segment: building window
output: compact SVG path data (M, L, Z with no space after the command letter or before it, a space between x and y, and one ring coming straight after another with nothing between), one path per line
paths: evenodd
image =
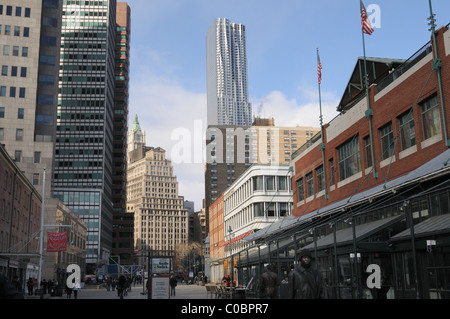
M40 163L41 157L41 152L34 152L34 163Z
M33 176L33 185L39 185L39 173L34 173Z
M267 203L266 202L267 208L267 217L274 217L276 216L275 207L275 203L271 202Z
M264 217L264 203L255 203L254 206L254 217Z
M335 184L335 175L334 160L332 157L329 161L330 171L330 184L333 185Z
M282 202L280 202L279 205L279 216L282 217L287 216L289 214L288 211L288 203Z
M9 45L4 45L3 48L3 55L7 56L9 55L10 47Z
M265 177L266 183L266 191L271 191L275 190L275 177L273 176L267 176Z
M15 161L17 162L21 162L21 156L22 152L20 150L16 150L15 153Z
M364 144L364 148L366 160L366 168L372 167L373 163L372 162L372 152L370 136L366 136L363 140Z
M316 181L317 187L317 192L323 191L325 187L323 186L325 185L324 174L323 166L321 166L316 169L316 175L317 183Z
M17 129L16 132L16 141L22 141L23 139L23 129Z
M288 190L287 179L285 176L278 176L278 190L279 190L282 191L280 190L286 191Z
M255 176L257 177L253 177L253 190L256 191L263 190L264 188L263 180L263 176Z
M361 170L360 157L360 149L358 136L356 136L350 140L342 145L338 148L339 162L338 160L339 177L341 181L357 173Z
M383 160L389 158L394 155L394 149L395 145L393 135L392 127L392 123L391 122L380 128L381 147L382 155L383 156L381 156Z
M18 119L24 119L24 108L19 108L18 111Z
M415 128L413 114L412 110L411 110L406 113L402 115L398 118L400 127L401 150L404 150L415 145L416 143L415 132Z
M301 178L295 182L297 182L297 197L298 201L303 201L304 199L304 191L303 178Z
M5 107L0 107L0 118L4 118L5 116Z
M306 175L306 197L312 196L314 194L314 190L313 173L311 172Z
M422 120L424 138L425 140L437 134L441 133L440 114L439 112L437 96L435 96L425 101L421 104Z

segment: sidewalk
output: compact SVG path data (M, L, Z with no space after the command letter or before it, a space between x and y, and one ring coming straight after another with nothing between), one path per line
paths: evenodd
M207 293L205 286L193 285L187 285L183 283L178 284L175 290L176 296L170 296L170 299L209 299L211 298ZM112 290L108 291L104 288L83 288L78 293L78 299L119 299L117 294L117 290L113 291ZM133 285L130 292L123 299L148 299L147 294L143 294L144 290L142 286L137 285ZM56 296L44 295L43 299L67 299L67 295L65 293L61 296ZM30 296L26 295L24 299L41 299L41 296ZM74 294L72 293L71 299L74 299Z

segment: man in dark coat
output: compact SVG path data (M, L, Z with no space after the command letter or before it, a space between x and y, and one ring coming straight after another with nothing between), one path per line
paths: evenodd
M323 285L322 277L319 271L311 265L312 258L311 254L308 249L303 249L300 253L299 257L300 263L289 275L289 285L288 283L289 298L294 299L325 299L325 292Z
M275 298L276 294L276 288L279 284L278 280L278 276L273 270L272 266L268 265L267 267L266 265L265 271L262 275L259 287L259 291L261 295L261 297L267 299L271 299Z

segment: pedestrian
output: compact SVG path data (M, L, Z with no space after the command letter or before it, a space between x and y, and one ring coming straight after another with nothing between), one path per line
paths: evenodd
M271 299L275 298L276 294L276 289L279 284L278 277L278 276L273 270L273 269L272 265L267 265L265 268L265 272L262 274L261 279L259 286L259 291L262 298L267 299Z
M81 287L79 283L77 282L76 282L72 290L74 295L74 299L77 299L78 294L78 290L79 291Z
M124 290L126 290L127 282L125 276L121 275L119 278L117 286L118 296L121 298L119 299L123 299L124 294Z
M175 288L177 285L177 279L172 275L170 278L171 295L171 296L175 296Z
M47 283L46 279L44 279L41 281L42 293L43 294L47 294L48 282Z
M323 287L322 277L319 271L311 265L312 255L308 249L304 249L300 251L299 258L300 264L289 274L288 287L289 299L325 299L325 290Z
M68 287L70 286L66 284L66 290L65 288L67 299L71 299L72 293L72 288Z
M28 296L32 296L33 295L33 291L34 283L32 278L30 277L28 281L27 282Z
M106 282L106 286L108 293L110 290L112 281L111 283L111 277L107 277Z

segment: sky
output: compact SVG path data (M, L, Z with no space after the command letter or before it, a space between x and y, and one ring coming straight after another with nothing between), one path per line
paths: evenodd
M146 146L161 147L166 150L166 157L172 161L179 185L179 195L190 201L194 201L196 211L201 209L204 196L204 160L206 121L206 32L215 18L228 18L231 22L244 24L246 28L249 96L254 116L273 117L277 126L320 126L319 90L317 80L317 49L322 63L321 103L324 124L337 116L336 108L342 96L358 57L363 55L359 0L197 0L127 0L131 10L131 35L129 109L129 128L137 114L141 128L146 132ZM364 36L366 57L407 59L431 39L428 22L430 8L428 0L363 0L375 30L373 34ZM431 0L437 28L450 24L450 0Z

